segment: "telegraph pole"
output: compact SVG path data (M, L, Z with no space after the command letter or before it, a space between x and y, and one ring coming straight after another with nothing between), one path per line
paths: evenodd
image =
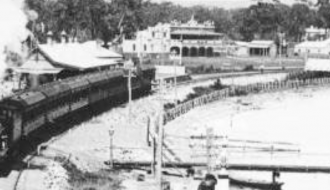
M111 125L109 132L110 139L109 158L109 163L110 169L113 169L114 168L114 164L113 149L113 140L114 130L112 126Z
M207 158L207 173L210 174L213 170L214 167L212 161L212 157L213 141L213 128L207 128L206 133L206 142L207 140L206 144L207 156L206 154Z
M162 94L164 89L164 85L163 80L160 80L159 87L159 99L160 103L159 112L158 134L157 153L157 180L159 185L159 189L161 190L162 188L162 168L163 144L163 122L163 114L164 110L163 99Z
M159 83L154 83L154 85L158 85L158 102L159 100L158 121L156 122L157 128L156 126L157 138L156 137L157 144L156 142L154 146L156 146L156 147L154 151L154 154L156 154L156 159L155 157L156 163L156 168L155 166L156 172L155 170L157 184L160 190L162 189L162 167L163 159L162 161L163 153L163 145L164 131L163 125L164 120L163 116L164 112L164 103L162 95L163 95L164 89L164 81L160 79Z
M177 55L178 55L176 51L172 51L171 54L174 67L174 82L175 98L175 106L177 103L178 98L177 93L177 62L176 64L177 60Z
M135 75L133 75L133 70L135 69L134 66L134 62L130 59L129 61L125 62L124 67L128 72L128 76L124 76L128 78L128 80L126 81L128 81L127 85L128 89L128 111L129 123L131 123L131 110L132 94L132 77L135 77Z
M280 67L283 68L282 61L282 48L283 42L284 34L285 33L281 32L279 34L279 47L280 45L279 50L279 55L280 63Z

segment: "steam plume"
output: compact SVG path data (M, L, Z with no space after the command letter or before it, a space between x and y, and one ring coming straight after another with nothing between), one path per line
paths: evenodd
M1 0L0 3L0 80L2 80L4 75L4 71L6 70L7 66L5 62L6 56L5 52L9 50L17 53L21 53L21 42L27 37L28 31L26 28L27 18L23 11L24 1L22 0Z

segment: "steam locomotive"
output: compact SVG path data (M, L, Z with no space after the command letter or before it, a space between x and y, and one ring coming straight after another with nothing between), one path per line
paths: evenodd
M99 103L115 101L119 99L127 99L128 90L127 83L127 78L124 70L108 70L69 78L59 81L46 84L37 88L28 90L15 94L0 101L0 160L7 158L17 146L18 142L22 139L27 137L35 131L42 128L47 124L51 123L84 108L88 109L92 106ZM146 66L137 68L136 77L132 78L132 92L139 97L151 91L151 82L155 76L155 68Z

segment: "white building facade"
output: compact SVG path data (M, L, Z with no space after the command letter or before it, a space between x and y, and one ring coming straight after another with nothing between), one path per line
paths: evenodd
M171 38L170 37L170 25L168 24L159 24L154 27L150 27L146 30L137 32L136 37L135 39L124 39L122 46L123 48L123 52L126 54L135 54L141 56L143 56L147 54L151 55L153 54L157 55L158 54L169 53L170 51Z
M123 53L127 54L148 55L167 54L174 52L183 57L211 57L227 50L224 47L223 34L215 32L215 26L212 21L208 21L201 23L197 22L192 15L192 18L188 22L184 23L175 20L170 23L164 24L159 24L154 27L150 27L146 30L137 32L135 39L124 39L122 46L123 46Z
M305 57L310 56L329 56L330 54L330 39L326 39L328 40L320 41L306 41L296 45L294 49L294 54L297 56Z

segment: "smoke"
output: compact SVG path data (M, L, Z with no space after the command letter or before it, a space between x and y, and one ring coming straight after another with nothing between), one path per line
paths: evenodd
M1 0L0 3L0 79L3 79L5 71L7 67L6 61L5 63L6 57L6 52L9 51L15 52L21 54L21 44L26 38L28 34L28 30L26 28L27 18L23 10L24 6L24 0Z

